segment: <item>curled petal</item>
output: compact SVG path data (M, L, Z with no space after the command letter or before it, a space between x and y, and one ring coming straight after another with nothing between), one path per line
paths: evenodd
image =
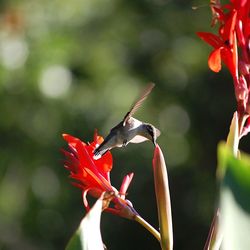
M86 210L87 211L91 210L90 209L87 198L87 194L89 190L90 189L85 189L82 193L83 203Z

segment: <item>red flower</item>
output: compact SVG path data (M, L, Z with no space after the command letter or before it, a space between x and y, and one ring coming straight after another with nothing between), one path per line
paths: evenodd
M237 47L235 33L235 25L237 13L234 10L226 22L224 26L221 27L219 35L215 35L211 33L203 32L197 32L198 36L214 48L209 57L208 62L209 68L213 71L218 73L221 69L221 62L223 61L229 69L234 79L238 79L238 68L237 61L238 63L237 51Z
M236 99L237 101L237 109L239 120L239 133L240 137L246 135L250 130L249 122L250 116L250 56L249 52L250 48L250 1L246 0L231 0L227 5L221 5L219 1L215 0L210 0L213 17L212 24L219 23L218 35L205 32L198 32L197 35L214 48L209 57L208 62L210 69L216 72L221 71L221 62L224 62L231 74L233 78Z
M119 192L111 185L110 178L110 172L112 168L113 163L112 156L110 152L108 152L99 159L96 160L95 161L93 151L104 139L95 132L94 137L94 141L87 144L83 142L77 138L67 134L63 134L63 138L67 141L70 150L68 151L61 149L67 159L64 162L64 167L70 171L70 176L68 176L76 181L71 184L81 189L83 193L83 199L85 208L88 209L88 203L86 197L88 193L94 197L99 198L103 192L107 192L112 194L112 199L111 199L114 204L114 208L107 208L106 210L124 217L131 217L131 211L133 216L136 212L132 208L131 203L125 200L125 195L129 185L133 177L133 173L126 175L124 179Z
M237 36L240 47L242 47L246 46L249 38L250 32L250 24L249 20L250 2L246 0L231 0L231 4L228 4L227 7L230 12L236 9L237 13L236 28Z

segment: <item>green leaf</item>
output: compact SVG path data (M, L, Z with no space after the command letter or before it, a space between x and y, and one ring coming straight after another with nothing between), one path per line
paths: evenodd
M250 228L250 156L245 154L241 154L241 159L236 158L233 154L232 150L228 147L225 144L221 143L218 148L219 164L219 168L224 169L225 174L221 184L220 197L221 219L220 223L220 227L223 233L222 249L226 250L235 249L248 250L250 245L250 240L249 236Z
M75 233L70 240L67 246L66 245L66 250L103 250L104 248L102 241L100 229L100 221L102 209L103 196L101 196L96 202L94 205L86 215L81 222L79 227Z

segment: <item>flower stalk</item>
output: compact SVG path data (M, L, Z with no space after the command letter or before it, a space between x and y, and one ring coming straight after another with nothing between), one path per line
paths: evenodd
M136 221L140 224L146 229L160 242L161 242L161 237L159 232L154 228L146 221L139 215L136 215L134 219Z

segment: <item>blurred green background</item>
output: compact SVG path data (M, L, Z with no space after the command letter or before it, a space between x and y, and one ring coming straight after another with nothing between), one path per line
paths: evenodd
M209 1L165 0L80 0L9 1L0 1L0 134L0 249L50 250L63 249L85 213L82 203L80 190L71 186L62 162L63 158L58 149L66 147L66 143L62 140L61 133L68 133L87 141L91 141L95 127L104 136L108 134L109 129L121 120L140 91L150 81L156 82L156 87L135 117L151 123L160 129L162 133L158 140L166 157L168 168L172 205L174 238L174 249L202 249L205 243L210 224L217 201L217 184L215 179L217 142L226 138L231 118L236 106L234 96L232 80L227 69L218 74L208 71L207 62L210 48L196 36L195 31L208 31L210 27L210 10L208 5L192 11L192 6L207 5ZM155 202L152 166L153 146L148 142L141 144L130 144L124 149L113 149L114 166L111 177L114 186L119 188L124 175L134 171L135 176L129 189L128 198L137 210L148 222L157 227L157 211ZM159 243L139 225L130 221L105 213L102 217L102 229L103 239L108 249L159 249ZM243 138L241 148L249 152L249 138Z

